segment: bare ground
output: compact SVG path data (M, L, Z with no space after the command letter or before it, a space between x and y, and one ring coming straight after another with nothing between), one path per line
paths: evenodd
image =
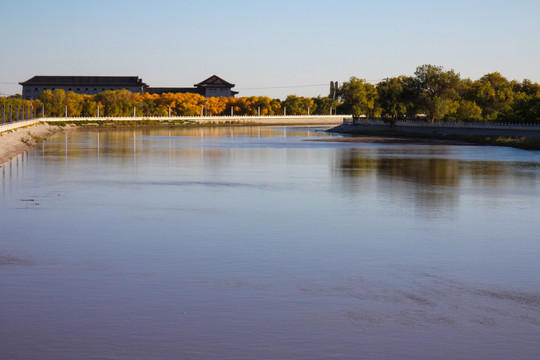
M359 143L379 143L402 144L410 144L433 145L469 145L471 144L463 141L450 140L446 140L426 138L413 138L415 137L407 138L403 137L379 136L357 136L353 137L337 137L321 139L314 139L309 141L334 142Z

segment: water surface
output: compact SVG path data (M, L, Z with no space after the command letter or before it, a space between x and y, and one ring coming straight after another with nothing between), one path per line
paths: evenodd
M276 127L224 127L177 129L84 130L59 134L1 167L0 210L0 358L13 359L343 359L373 358L428 359L540 359L540 210L540 155L536 152L497 147L309 142L305 140L331 136L314 128Z

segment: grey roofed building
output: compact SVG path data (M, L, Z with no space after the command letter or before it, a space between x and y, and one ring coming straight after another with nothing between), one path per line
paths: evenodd
M42 91L61 89L65 91L71 91L80 94L88 94L93 95L108 90L115 90L126 89L132 92L141 93L145 92L154 94L173 93L195 93L207 97L234 97L238 92L231 90L235 85L228 82L215 75L191 87L150 87L146 84L137 76L35 76L24 82L19 83L23 88L22 97L25 99L33 99L38 98Z
M238 92L232 90L235 84L230 83L215 75L213 75L207 79L197 84L194 84L195 87L203 92L205 97L218 97L222 96L229 97L234 97Z
M126 89L133 92L142 93L147 86L138 76L34 76L28 80L19 84L23 86L22 98L29 99L37 98L44 90L51 90L62 89L66 91L71 91L80 94L96 94L108 90L115 90Z
M235 84L230 83L215 75L214 75L196 85L195 83L193 88L179 87L149 87L145 89L145 92L156 94L171 93L194 93L199 94L205 97L234 97L238 92L232 90Z

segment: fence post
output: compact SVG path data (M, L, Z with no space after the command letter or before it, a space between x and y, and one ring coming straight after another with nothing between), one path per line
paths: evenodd
M260 106L258 106L258 115L260 118Z
M169 105L168 110L168 116L171 117L171 108Z
M231 117L234 116L233 113L233 106L231 106Z
M136 106L133 106L133 117L136 117Z
M284 107L284 116L286 116L286 107Z
M99 119L100 115L100 108L101 107L97 106L97 116Z
M67 104L65 107L65 116L63 117L67 117L68 115Z
M11 124L12 120L12 106L10 103L9 108L9 121Z
M19 105L17 105L16 112L15 121L17 122L19 119Z
M44 118L44 105L42 105L42 118Z
M200 116L203 117L203 114L204 106L201 106L201 109Z
M2 104L2 126L5 122L5 104Z

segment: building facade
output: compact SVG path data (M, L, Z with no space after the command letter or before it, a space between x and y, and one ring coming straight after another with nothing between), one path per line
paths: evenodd
M23 87L22 96L25 99L33 99L38 98L41 93L46 90L52 90L61 89L74 92L78 94L88 94L93 95L108 90L115 90L126 89L133 92L142 93L147 86L138 76L35 76L28 80L20 83Z
M145 89L145 92L157 94L170 93L194 93L199 94L205 97L234 97L238 92L232 90L235 84L230 83L215 75L214 75L190 88L182 87L149 87Z
M207 97L234 97L238 92L231 90L235 85L228 82L215 75L191 87L150 87L146 84L137 76L35 76L24 82L18 83L23 86L22 97L25 99L33 99L38 98L43 91L61 89L65 91L71 91L80 94L86 94L93 95L108 90L115 90L126 89L132 92L141 93L145 92L154 94L173 93L195 93Z

